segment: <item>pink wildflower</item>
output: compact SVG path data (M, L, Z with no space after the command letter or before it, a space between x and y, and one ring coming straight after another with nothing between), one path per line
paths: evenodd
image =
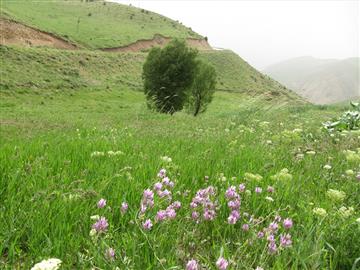
M151 230L151 229L153 225L150 219L147 219L143 224L143 228L146 230Z
M216 265L219 270L225 270L227 269L229 264L227 260L225 258L221 257L217 260Z
M244 231L248 231L249 229L249 224L243 224L242 228Z
M98 232L105 232L107 229L109 225L105 217L100 217L95 224L92 225L92 228L96 230Z
M196 260L193 259L189 261L188 262L186 265L186 270L198 270L198 265Z
M121 205L121 206L120 210L122 214L125 214L127 212L128 208L128 204L125 202L124 201Z
M104 208L106 205L106 200L102 198L98 201L97 206L99 208Z
M105 253L105 256L110 260L114 260L115 256L115 250L112 248L108 248Z
M283 225L285 229L289 229L293 226L293 222L290 218L286 218L283 222Z
M246 188L245 184L243 183L242 182L239 186L239 190L240 192L244 192Z
M262 192L262 188L260 187L256 187L255 189L255 193L261 193Z

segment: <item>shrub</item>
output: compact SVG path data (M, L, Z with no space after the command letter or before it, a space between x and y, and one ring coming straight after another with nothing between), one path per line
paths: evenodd
M197 66L196 57L198 52L186 46L185 42L175 39L169 43L166 47L162 49L157 47L151 49L144 64L142 77L144 82L144 90L147 100L148 107L152 108L159 112L173 114L174 112L182 110L187 96L187 92L193 83Z

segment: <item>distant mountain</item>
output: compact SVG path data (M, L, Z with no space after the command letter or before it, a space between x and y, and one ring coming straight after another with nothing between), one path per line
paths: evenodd
M339 102L355 98L360 96L360 58L350 58L342 60L330 59L319 59L308 56L288 60L268 67L263 72L286 86L305 98L314 103L321 104L327 104Z

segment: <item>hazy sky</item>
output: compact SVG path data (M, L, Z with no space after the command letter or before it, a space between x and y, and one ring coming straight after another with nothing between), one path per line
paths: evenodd
M264 1L233 1L215 0L211 1L201 0L165 0L161 1L145 0L114 0L114 2L129 4L156 12L176 20L180 21L202 35L207 36L212 46L231 49L257 68L261 69L269 65L286 59L300 56L309 55L320 58L343 58L359 56L359 39L360 9L359 0L349 1L316 1L312 0L294 1L274 1L270 0Z

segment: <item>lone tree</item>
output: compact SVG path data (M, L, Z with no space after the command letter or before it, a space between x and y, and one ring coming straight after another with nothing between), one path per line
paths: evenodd
M188 93L187 102L186 106L189 113L191 113L195 116L206 111L208 104L212 101L213 95L215 91L216 79L216 73L215 69L212 65L205 62L198 60L196 67L196 72L192 86Z
M175 39L169 43L164 49L157 48L153 48L149 53L143 67L143 73L144 89L148 106L160 112L173 114L174 112L182 110L187 97L187 92L193 84L197 67L197 60L196 62L197 51L187 47L184 41L177 40Z

